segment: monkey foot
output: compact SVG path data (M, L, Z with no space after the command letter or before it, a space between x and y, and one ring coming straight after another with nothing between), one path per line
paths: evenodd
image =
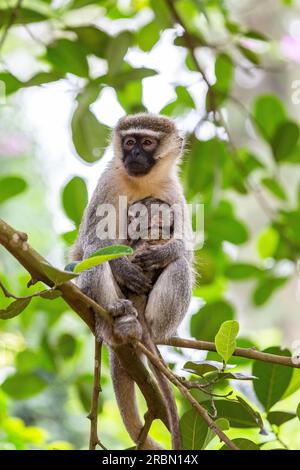
M123 343L127 343L132 341L141 339L142 335L142 329L140 324L137 318L137 311L133 306L131 301L124 299L118 299L109 310L111 314L114 319L113 332L117 339Z

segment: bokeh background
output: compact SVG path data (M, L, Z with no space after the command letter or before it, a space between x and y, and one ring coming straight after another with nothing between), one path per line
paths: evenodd
M213 341L222 321L234 318L240 322L239 344L246 346L288 348L292 353L300 339L299 292L300 216L300 157L299 134L300 98L300 2L291 0L156 0L65 0L0 0L0 216L17 229L28 233L31 245L57 267L62 268L67 262L69 249L75 238L84 207L113 152L107 147L111 129L124 114L145 110L173 117L186 138L186 153L181 165L182 180L188 201L204 203L205 244L196 254L197 283L190 310L180 332L181 336ZM88 447L89 422L86 418L90 404L93 363L93 340L89 331L61 299L51 301L36 297L19 317L8 321L0 320L0 449L83 449ZM259 425L240 426L231 418L229 435L250 439L264 448L279 447L300 448L300 423L294 413L300 400L300 370L276 375L274 410L284 412L279 421L268 417L270 407L263 398L269 387L270 367L256 371L265 390L259 391L248 382L233 381L220 386L223 393L232 388L261 412L268 435L259 434ZM133 445L122 425L112 392L107 356L104 352L99 428L102 442L109 448L122 449ZM26 285L30 275L0 246L0 280L8 290L20 296L29 294ZM204 359L204 354L163 348L164 353L179 374L188 359ZM168 434L160 423L154 423L152 434L166 446L170 446ZM257 366L246 360L236 361L242 371L250 371ZM181 416L190 408L177 396ZM11 302L0 293L0 308L4 309ZM29 292L42 288L37 284Z

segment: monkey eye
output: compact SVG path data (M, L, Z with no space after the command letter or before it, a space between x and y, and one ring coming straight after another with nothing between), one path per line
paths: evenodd
M135 139L131 138L127 138L129 139L125 139L124 144L127 147L132 147L134 146L136 142Z
M142 143L143 146L146 147L155 147L157 145L157 141L153 139L144 139Z

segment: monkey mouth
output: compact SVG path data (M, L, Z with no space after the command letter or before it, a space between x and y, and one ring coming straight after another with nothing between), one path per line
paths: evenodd
M130 176L141 176L145 175L150 172L151 167L148 167L143 164L139 162L134 161L126 164L125 163L125 167L127 172Z

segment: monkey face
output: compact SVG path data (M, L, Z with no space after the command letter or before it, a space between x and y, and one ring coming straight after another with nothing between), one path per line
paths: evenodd
M125 136L122 141L122 160L127 173L131 176L142 176L148 174L156 162L154 157L159 144L159 140L152 136L140 134L131 134Z

